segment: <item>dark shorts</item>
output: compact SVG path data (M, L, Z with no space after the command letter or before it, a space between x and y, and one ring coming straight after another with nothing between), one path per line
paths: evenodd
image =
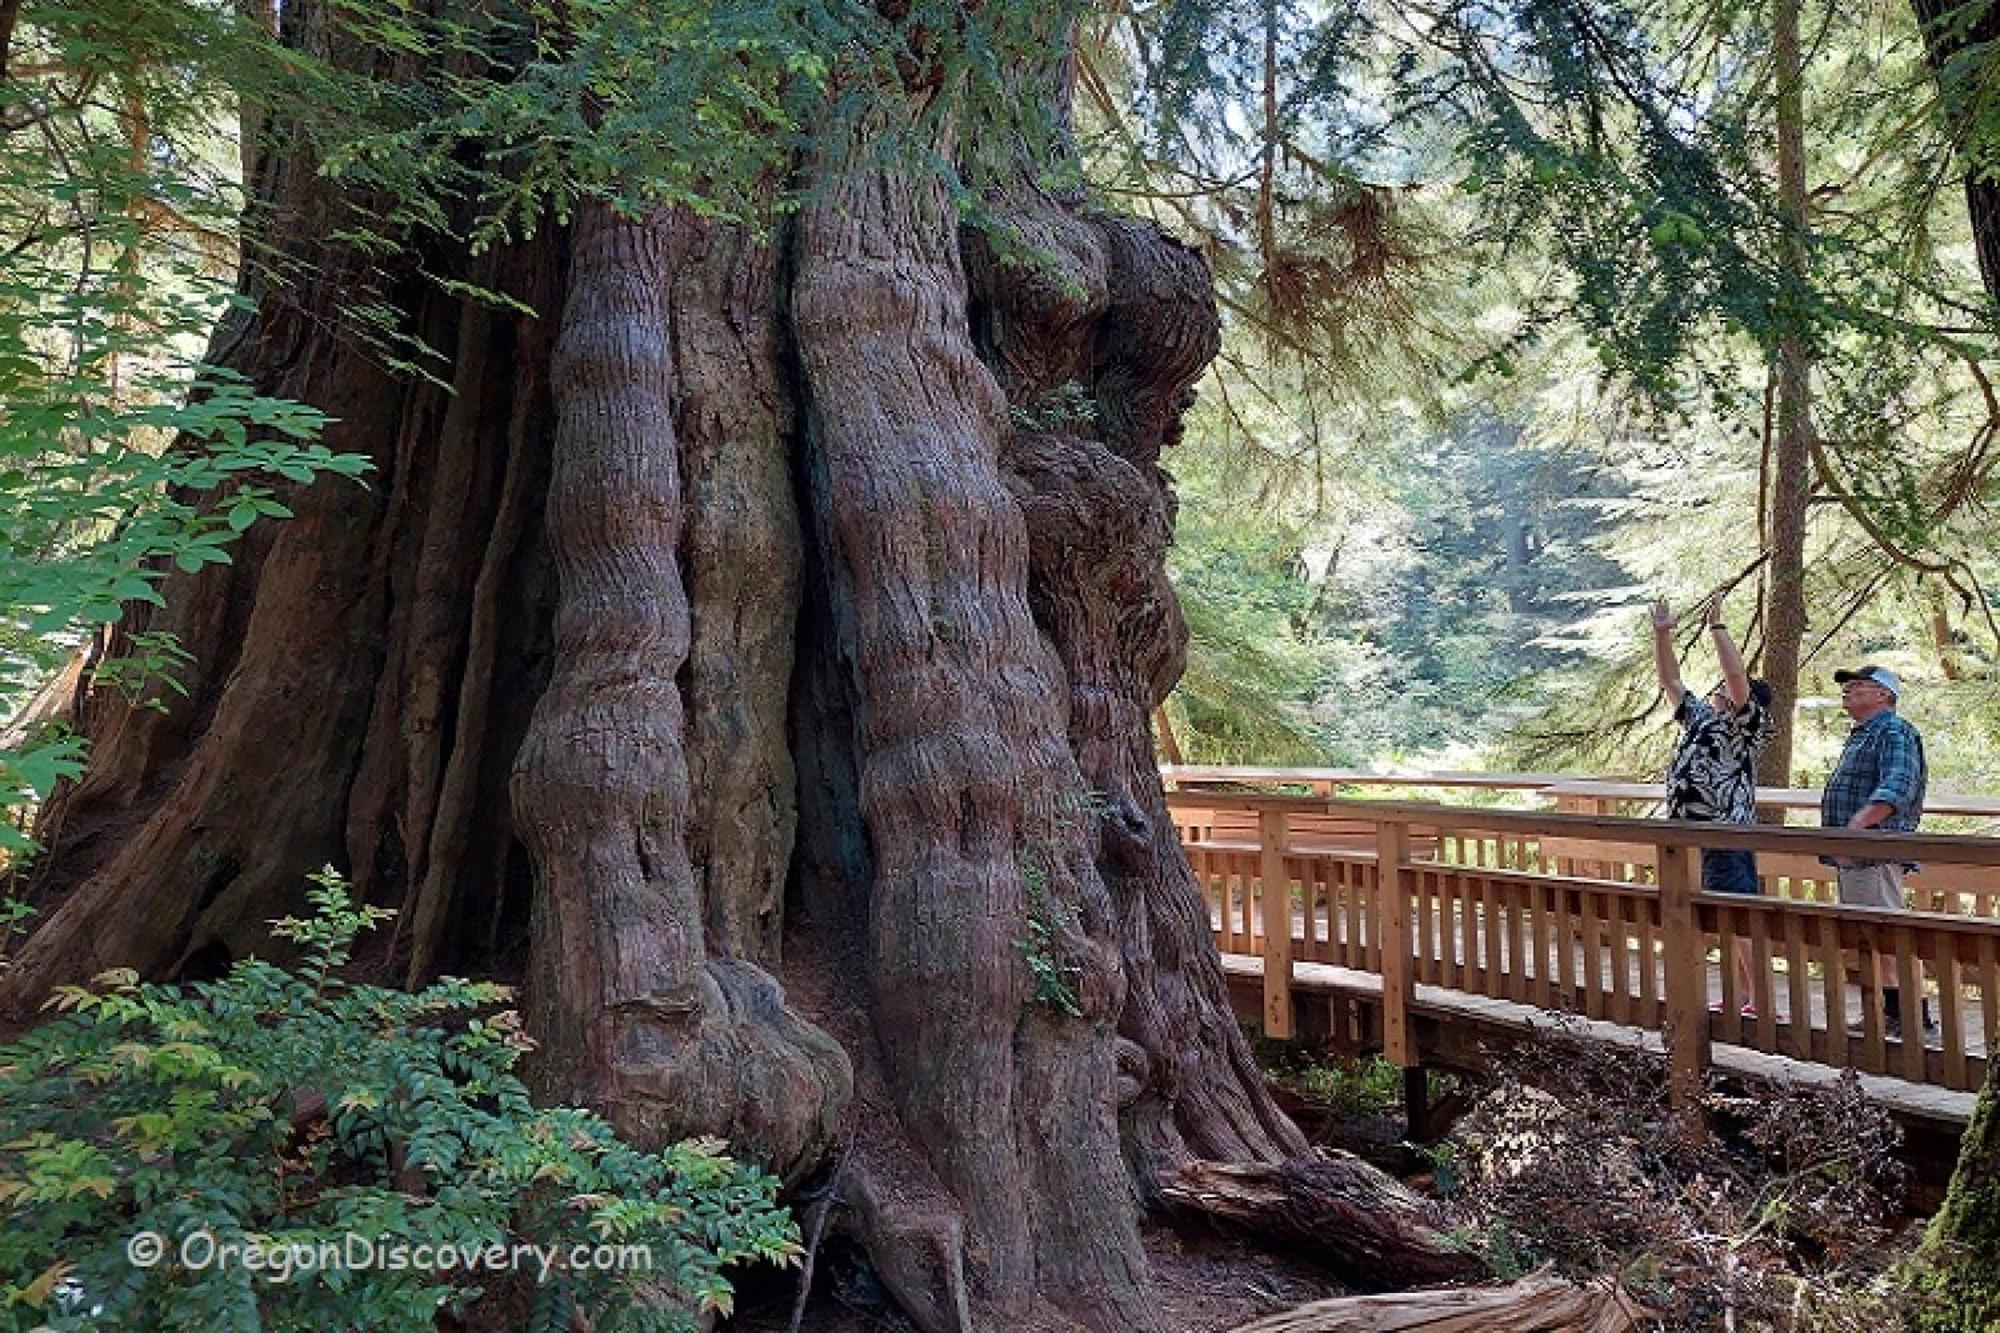
M1755 895L1761 891L1757 873L1754 853L1741 850L1720 850L1704 849L1702 855L1702 890L1710 892Z

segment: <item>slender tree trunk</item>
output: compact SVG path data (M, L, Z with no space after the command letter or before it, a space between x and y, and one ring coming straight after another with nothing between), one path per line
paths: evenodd
M1776 424L1771 471L1768 560L1765 567L1765 632L1760 658L1760 673L1773 688L1776 729L1759 760L1759 781L1768 785L1789 786L1802 647L1807 627L1804 581L1807 514L1811 493L1811 353L1800 317L1795 314L1779 341ZM1777 168L1785 234L1782 247L1784 273L1802 300L1809 281L1806 252L1807 202L1798 0L1773 0L1773 27L1777 101Z

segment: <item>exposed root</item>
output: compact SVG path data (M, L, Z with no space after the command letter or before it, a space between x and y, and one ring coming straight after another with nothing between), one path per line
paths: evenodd
M1435 1229L1422 1198L1376 1168L1347 1153L1318 1159L1292 1159L1277 1165L1192 1162L1162 1183L1161 1197L1169 1206L1222 1220L1266 1238L1325 1257L1353 1284L1379 1289L1472 1279L1482 1271L1482 1264Z
M877 1141L858 1149L844 1176L840 1193L846 1209L842 1227L867 1254L883 1285L921 1333L964 1333L974 1327L965 1266L964 1221L956 1202L913 1156L895 1152L892 1145Z
M726 1138L734 1155L758 1162L791 1182L823 1163L838 1144L853 1091L853 1071L840 1044L787 1007L782 990L770 975L750 964L709 959L697 973L685 1012L663 998L629 1006L620 1019L621 1037L609 1109L613 1123L642 1142L664 1142L701 1133Z

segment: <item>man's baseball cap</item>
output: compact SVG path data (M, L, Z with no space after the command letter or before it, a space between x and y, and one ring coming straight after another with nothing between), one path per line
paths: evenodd
M1857 680L1867 681L1879 685L1900 699L1902 689L1899 679L1894 672L1883 666L1871 664L1851 669L1839 669L1832 674L1836 683L1843 684Z

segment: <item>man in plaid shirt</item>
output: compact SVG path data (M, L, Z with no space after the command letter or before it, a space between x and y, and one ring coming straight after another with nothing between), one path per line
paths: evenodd
M1821 816L1824 827L1907 832L1915 829L1921 816L1928 769L1919 730L1896 712L1902 688L1896 675L1884 666L1868 665L1833 673L1842 690L1842 705L1855 724L1822 793ZM1902 874L1914 865L1839 857L1821 858L1836 867L1840 898L1845 904L1898 909L1905 907ZM1877 957L1888 1035L1901 1037L1900 996L1885 957ZM1927 1003L1924 1007L1924 1027L1931 1026Z

